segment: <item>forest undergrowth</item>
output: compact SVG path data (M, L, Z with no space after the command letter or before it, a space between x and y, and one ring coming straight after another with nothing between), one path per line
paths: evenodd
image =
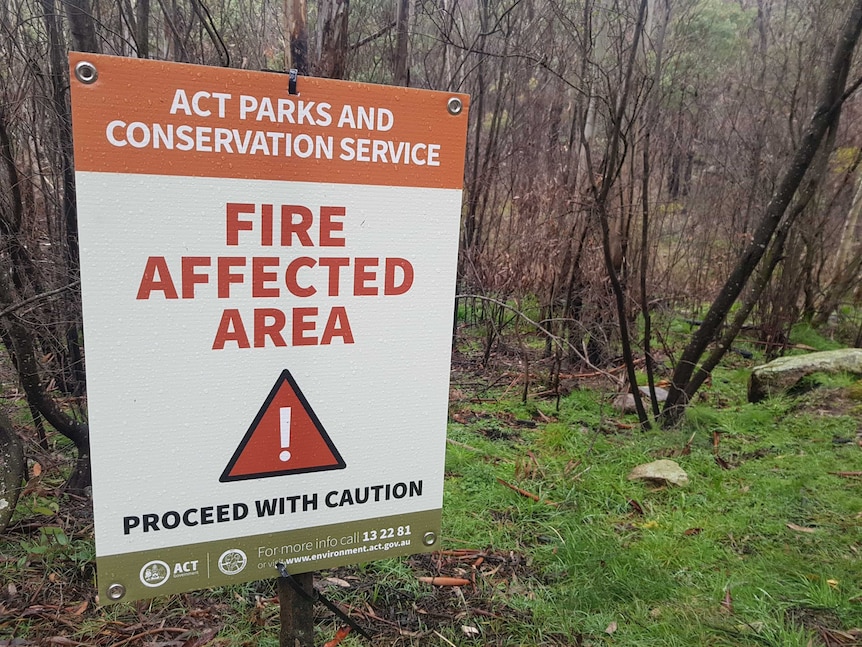
M745 401L749 371L763 356L730 355L675 429L641 431L634 416L621 414L611 405L617 390L606 378L565 366L554 376L537 340L510 337L499 339L483 367L481 346L470 332L458 335L451 380L442 551L317 573L315 585L374 637L374 645L586 646L591 645L841 646L862 644L862 383L851 376L815 376L791 394L752 405ZM273 580L102 608L95 600L93 531L90 500L65 496L61 488L71 466L70 446L53 434L45 447L28 443L28 480L11 527L0 537L0 646L59 645L239 646L278 645L278 604ZM662 458L676 461L689 476L684 487L626 479L634 466ZM316 609L317 644L355 646L370 643L353 633L344 637L340 621L321 606ZM524 372L523 351L532 342L534 359Z

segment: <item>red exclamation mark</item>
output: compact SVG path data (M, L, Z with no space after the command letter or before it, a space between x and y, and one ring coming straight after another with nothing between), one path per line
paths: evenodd
M280 442L283 450L280 452L279 457L282 462L286 462L290 460L291 454L289 450L290 444L291 409L290 407L289 407L282 407L279 409L280 415Z

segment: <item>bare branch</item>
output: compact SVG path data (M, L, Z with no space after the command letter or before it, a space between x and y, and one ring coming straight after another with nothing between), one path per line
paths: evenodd
M561 348L567 348L577 355L588 367L607 378L614 383L619 385L621 381L611 373L600 368L591 363L587 357L574 345L567 340L554 334L539 322L532 319L521 311L507 303L494 298L483 295L475 294L459 294L454 298L459 299L477 299L487 301L500 306L512 312L522 319L530 324L540 331Z
M0 311L0 318L4 318L17 311L31 304L48 298L78 286L81 282L78 280L61 287L32 296L18 303L7 307Z

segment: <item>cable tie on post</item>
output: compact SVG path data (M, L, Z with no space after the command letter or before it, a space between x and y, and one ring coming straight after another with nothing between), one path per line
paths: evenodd
M300 596L313 603L319 601L338 617L345 622L360 635L373 642L373 639L364 630L361 626L343 612L332 602L315 589L313 591L313 595L306 592L298 582L288 573L284 564L280 562L275 565L279 573L280 577L286 579L289 584ZM292 75L296 70L291 70Z
M297 95L297 81L298 73L297 69L289 69L289 84L288 91L290 95Z

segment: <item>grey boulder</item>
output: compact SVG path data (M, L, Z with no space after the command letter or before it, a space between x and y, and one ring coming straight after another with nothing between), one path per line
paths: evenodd
M828 351L816 352L805 355L782 357L774 360L764 365L753 368L748 387L748 401L757 402L773 395L784 392L796 385L801 379L811 374L820 372L829 374L846 373L862 375L862 348L852 348Z

